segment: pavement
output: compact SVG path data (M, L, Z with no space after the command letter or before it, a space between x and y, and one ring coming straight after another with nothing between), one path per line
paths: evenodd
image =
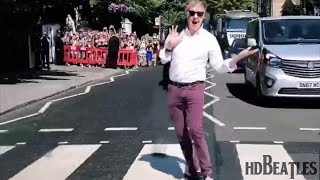
M0 116L3 123L14 119L11 123L0 124L0 179L28 180L35 179L74 180L78 179L89 180L106 180L183 179L183 173L185 169L185 162L167 111L166 88L160 86L162 79L162 66L157 67L141 68L125 76L117 76L112 83L106 83L102 80L88 86L81 87L48 100L42 100L38 103L10 112L10 116ZM203 127L216 180L286 180L290 179L309 180L319 180L320 125L319 116L319 103L314 101L279 99L261 103L255 101L252 89L244 85L243 74L235 74L216 75L213 71L208 69L206 83ZM298 174L296 166L290 166L291 163L301 163ZM43 108L43 112L32 116L27 115L38 111Z
M38 72L24 72L14 73L3 75L5 74L0 75L0 115L16 109L30 104L38 101L42 99L50 97L58 94L84 85L100 79L108 79L110 76L122 73L124 72L124 70L114 69L107 69L99 67L90 67L68 66L63 66L51 65L51 69Z

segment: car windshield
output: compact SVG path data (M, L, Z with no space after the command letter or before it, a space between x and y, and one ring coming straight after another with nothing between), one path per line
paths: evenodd
M266 44L288 44L311 43L320 43L320 19L283 19L279 20L267 20L262 22L263 32L263 39Z
M244 18L240 19L227 19L226 22L226 29L237 30L245 31L247 26L247 24L249 20L248 18Z

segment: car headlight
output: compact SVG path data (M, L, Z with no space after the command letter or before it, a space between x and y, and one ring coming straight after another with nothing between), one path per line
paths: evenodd
M274 55L272 54L266 54L267 65L271 67L278 68L282 67L281 66L281 59L280 59Z

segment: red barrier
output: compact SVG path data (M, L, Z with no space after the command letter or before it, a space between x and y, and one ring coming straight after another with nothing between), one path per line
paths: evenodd
M64 61L69 64L93 65L105 65L108 53L108 50L105 48L88 48L76 46L71 46L65 45L64 48ZM129 49L120 49L118 55L117 66L135 66L137 63L137 51Z
M117 66L135 66L137 63L137 55L138 57L137 51L129 49L120 49L118 55Z
M99 48L97 49L96 50L96 63L100 65L105 65L106 63L106 59L108 52L106 48Z

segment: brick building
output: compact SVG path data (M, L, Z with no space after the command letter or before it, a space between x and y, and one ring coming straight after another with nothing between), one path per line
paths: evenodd
M257 0L257 12L262 16L273 16L275 17L280 16L282 15L281 10L282 12L282 7L286 0ZM305 16L306 15L318 15L317 12L320 6L320 0L291 0L293 4L300 6L303 8Z

